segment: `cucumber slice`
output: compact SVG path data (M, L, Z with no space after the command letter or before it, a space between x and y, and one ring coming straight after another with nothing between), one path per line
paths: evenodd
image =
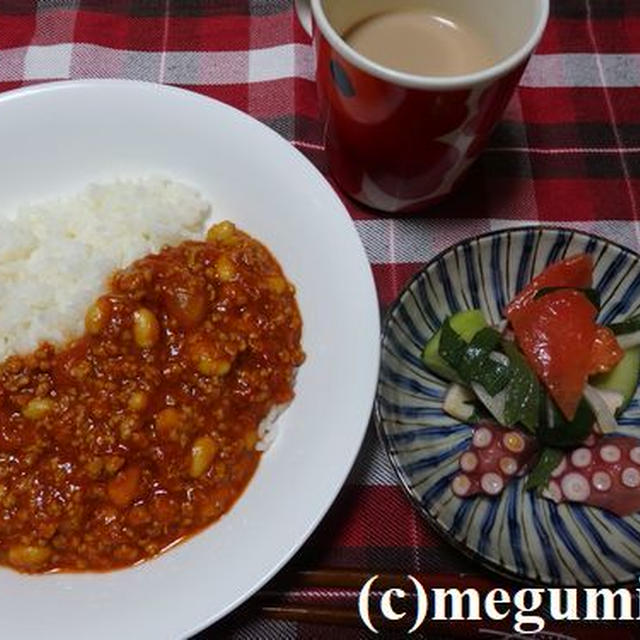
M542 451L536 464L530 472L525 485L525 490L529 490L539 488L543 488L547 486L551 477L551 473L558 467L564 455L562 450L549 447L545 447Z
M543 445L555 448L575 447L585 440L591 432L595 418L589 404L582 398L572 421L568 422L548 395L543 410L547 414L545 419L541 421L537 433L538 439Z
M616 413L617 416L624 411L631 401L635 394L638 384L640 373L640 347L636 347L626 351L620 362L610 371L606 373L597 375L590 379L589 383L598 389L619 392L623 397L623 403Z
M617 339L618 344L624 351L640 346L640 330L630 333L618 335Z
M460 382L459 377L451 366L450 367L440 355L439 351L441 335L441 328L430 339L425 346L422 355L422 359L426 367L437 375L447 380ZM451 328L468 343L479 331L488 326L486 321L481 311L475 309L456 313L449 318Z
M494 354L499 355L494 349L500 344L500 335L495 329L488 327L479 331L472 339L458 363L447 358L447 354L444 349L449 333L444 326L440 349L440 355L444 357L450 365L456 369L460 375L467 383L478 382L492 395L496 394L507 386L510 379L510 363L508 358L495 360ZM461 338L456 338L464 344Z

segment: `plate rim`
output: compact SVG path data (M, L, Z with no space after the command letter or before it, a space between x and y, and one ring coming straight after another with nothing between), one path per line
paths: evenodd
M489 559L465 545L447 531L417 498L410 488L398 462L391 453L387 434L382 424L382 418L379 398L380 394L381 378L379 378L373 408L373 417L378 437L381 442L387 458L398 480L407 499L433 531L451 547L482 567L489 570L498 576L520 585L534 585L550 587L582 586L578 584L568 585L560 581L550 580L536 580L522 576ZM640 253L600 234L555 224L525 224L493 230L470 236L443 249L426 262L406 283L386 311L381 323L380 349L382 366L382 346L387 335L393 315L417 280L434 264L459 247L485 239L513 232L522 233L540 231L562 232L594 239L605 243L631 256L640 264ZM630 581L616 581L600 585L604 587L624 586L634 583Z
M281 555L259 579L234 600L230 601L223 607L196 621L179 625L181 636L187 637L206 629L226 616L248 600L263 586L276 575L309 540L341 493L357 459L368 431L376 392L380 359L380 327L379 300L372 267L351 215L333 186L315 165L289 141L267 125L246 112L216 98L179 86L132 79L104 78L76 79L44 81L0 92L0 105L17 100L35 98L39 95L69 91L83 91L108 87L129 91L144 91L155 94L161 100L163 94L170 94L199 103L204 108L214 107L230 113L232 117L243 120L243 124L269 138L284 149L307 179L313 181L332 203L336 214L348 224L353 242L352 249L358 253L359 270L366 284L359 292L367 298L367 305L377 312L367 318L367 332L371 332L372 338L368 347L371 351L372 359L371 371L365 372L358 379L359 384L364 390L361 394L368 402L361 401L361 424L353 423L360 433L353 440L348 462L339 473L334 474L330 496L321 500L322 505L313 518L309 518L302 535L298 535L285 553ZM50 637L57 637L61 630L52 629ZM94 576L97 572L86 572L83 576ZM155 627L158 632L162 628L160 624ZM126 569L108 573L120 573ZM153 558L143 564L155 561Z

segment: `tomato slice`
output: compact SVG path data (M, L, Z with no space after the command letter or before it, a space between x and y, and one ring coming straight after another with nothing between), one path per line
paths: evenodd
M622 358L625 351L620 347L615 335L611 330L605 327L599 326L596 331L596 334L591 353L589 375L609 372Z
M592 286L592 275L593 265L591 256L587 254L578 254L552 264L532 280L509 304L506 311L506 317L511 321L515 315L524 310L534 298L538 290L547 287L565 287L588 288Z
M543 382L564 416L569 420L573 419L584 389L591 365L591 355L596 335L595 317L598 311L583 294L576 290L562 289L548 294L538 299L531 299L526 305L526 311L513 314L511 321L517 343L534 370Z

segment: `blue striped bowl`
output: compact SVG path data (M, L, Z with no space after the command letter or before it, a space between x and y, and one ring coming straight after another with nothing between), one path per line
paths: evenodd
M587 251L595 257L594 282L603 299L599 321L606 323L638 312L640 305L640 255L604 239L576 231L556 228L526 227L486 234L460 243L432 260L409 284L388 313L383 332L381 368L375 408L377 426L393 466L410 497L428 520L456 546L492 569L519 579L557 585L610 585L633 580L640 571L640 513L622 518L600 509L572 504L555 504L524 490L524 478L512 481L500 496L459 499L451 492L450 481L458 469L458 457L471 444L471 428L442 413L442 405L446 384L426 370L419 357L426 341L450 314L466 308L480 308L492 324L500 323L506 302L548 264L573 254ZM640 437L640 396L639 392L619 422L621 434Z

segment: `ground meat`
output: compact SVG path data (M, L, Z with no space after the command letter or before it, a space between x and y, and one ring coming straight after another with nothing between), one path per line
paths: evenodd
M85 336L60 348L44 343L34 353L12 357L0 364L0 562L24 571L103 570L133 564L149 557L216 520L231 507L253 475L261 454L256 450L258 426L273 406L288 403L293 397L293 371L305 360L301 345L301 321L294 290L267 249L226 221L211 228L205 242L186 242L140 260L113 275L108 291L87 310Z

